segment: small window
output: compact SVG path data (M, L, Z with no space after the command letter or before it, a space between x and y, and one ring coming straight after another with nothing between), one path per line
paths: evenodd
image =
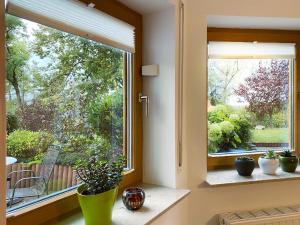
M281 151L285 148L294 149L294 143L294 74L295 44L243 42L209 42L208 47L208 149L209 156L219 156L260 153L270 149L277 151Z
M86 158L90 153L119 155L120 154L127 156L128 169L132 169L132 126L131 97L132 87L131 76L132 66L131 53L90 40L17 17L6 14L6 58L7 68L6 91L7 125L7 211L15 210L41 200L75 188L79 183L72 167L78 159ZM49 154L49 151L55 150L59 149L59 154Z

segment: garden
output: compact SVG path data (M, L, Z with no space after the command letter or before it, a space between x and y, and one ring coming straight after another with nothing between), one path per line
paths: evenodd
M290 148L290 139L292 127L290 120L291 117L288 110L289 106L292 102L290 93L289 80L291 76L290 71L290 61L287 59L209 59L208 66L208 150L209 154L240 153L252 151L260 151L269 149Z
M92 155L110 156L123 154L123 115L124 105L123 100L124 52L83 38L9 15L6 15L6 64L7 68L6 87L7 131L7 155L17 159L17 163L8 167L8 172L22 168L37 169L44 157L50 145L60 145L61 149L54 169L52 181L53 185L52 191L57 191L77 184L72 168L79 159L87 159ZM12 187L17 177L13 177L10 187ZM23 183L24 188L29 183Z

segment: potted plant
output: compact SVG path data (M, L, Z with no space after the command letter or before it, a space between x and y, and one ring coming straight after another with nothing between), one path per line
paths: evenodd
M77 192L78 197L79 201L85 221L85 225L110 225L112 221L112 211L115 200L117 195L118 189L118 185L122 180L124 164L125 161L123 157L117 157L117 159L112 161L100 159L100 158L96 156L92 156L87 160L79 160L76 164L75 169L79 178L83 181L82 185L78 187Z
M290 150L286 150L279 156L279 160L281 168L281 169L286 172L295 172L296 169L299 161L299 158L297 156L293 155L291 151Z
M237 171L239 175L244 176L251 176L252 173L255 167L255 163L254 159L250 157L243 156L241 157L236 158L235 162L235 166Z
M268 174L272 175L275 174L277 169L279 165L279 161L277 156L275 152L272 150L270 150L266 152L264 156L259 157L258 162L259 166L264 174Z

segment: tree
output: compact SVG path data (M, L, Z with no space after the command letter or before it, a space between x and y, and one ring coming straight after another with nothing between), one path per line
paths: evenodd
M7 56L6 58L7 76L7 80L12 87L14 88L17 100L18 106L22 106L23 103L20 85L20 81L26 79L25 75L26 71L27 63L30 57L27 44L24 40L26 28L25 24L18 18L10 15L6 15L6 42L5 44Z
M54 119L56 132L61 140L66 140L75 135L84 135L89 138L95 133L100 135L108 141L118 143L118 148L122 147L122 143L123 123L123 85L124 63L124 52L90 40L43 26L39 26L34 33L35 40L32 45L34 52L45 64L39 67L40 73L35 73L34 77L41 91L39 97L45 102L54 103L57 107L57 113ZM92 110L92 106L97 106L96 112ZM119 96L118 93L121 93L120 99L112 96ZM97 125L91 123L97 120Z
M66 86L75 87L85 93L86 99L88 101L97 98L97 93L106 93L116 88L123 87L123 64L124 64L122 51L112 48L106 46L90 40L43 26L39 26L39 29L36 30L34 34L35 38L33 45L34 52L41 58L49 62L41 69L43 72L43 84L46 96L52 96L60 93L64 90Z
M87 108L88 110L88 120L98 135L101 135L108 140L112 140L112 147L117 148L121 148L123 145L123 119L119 119L123 117L123 91L124 90L120 89L114 93L110 95L103 96L97 100L90 102Z
M34 131L46 131L52 134L57 142L62 143L65 160L71 163L87 153L87 149L103 151L110 149L122 152L123 146L123 108L124 104L123 91L124 63L125 55L124 51L101 44L84 38L30 22L7 14L6 23L7 78L6 83L8 108L14 117L9 117L9 127L12 132L15 128L14 118L18 119L18 128Z
M261 61L259 64L259 68L252 75L245 79L245 83L240 85L234 92L241 98L240 101L244 100L248 103L247 110L254 113L258 119L263 120L264 116L269 116L271 122L274 113L279 111L286 107L288 101L289 81L289 60L272 60L270 65L264 65Z
M222 59L221 61L217 60L210 60L208 66L208 93L211 104L214 105L221 103L226 104L228 100L229 97L233 94L231 90L232 90L232 85L234 80L239 73L240 71L238 60L226 60Z

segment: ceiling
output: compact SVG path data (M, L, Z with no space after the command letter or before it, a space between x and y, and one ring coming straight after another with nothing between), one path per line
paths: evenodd
M261 29L268 29L291 30L300 30L300 18L281 18L275 17L277 18L267 17L255 17L233 16L209 16L208 15L207 20L208 27L229 28L238 28Z
M169 0L117 0L132 9L138 12L143 15L152 13L158 11L162 10L171 6L171 4Z

